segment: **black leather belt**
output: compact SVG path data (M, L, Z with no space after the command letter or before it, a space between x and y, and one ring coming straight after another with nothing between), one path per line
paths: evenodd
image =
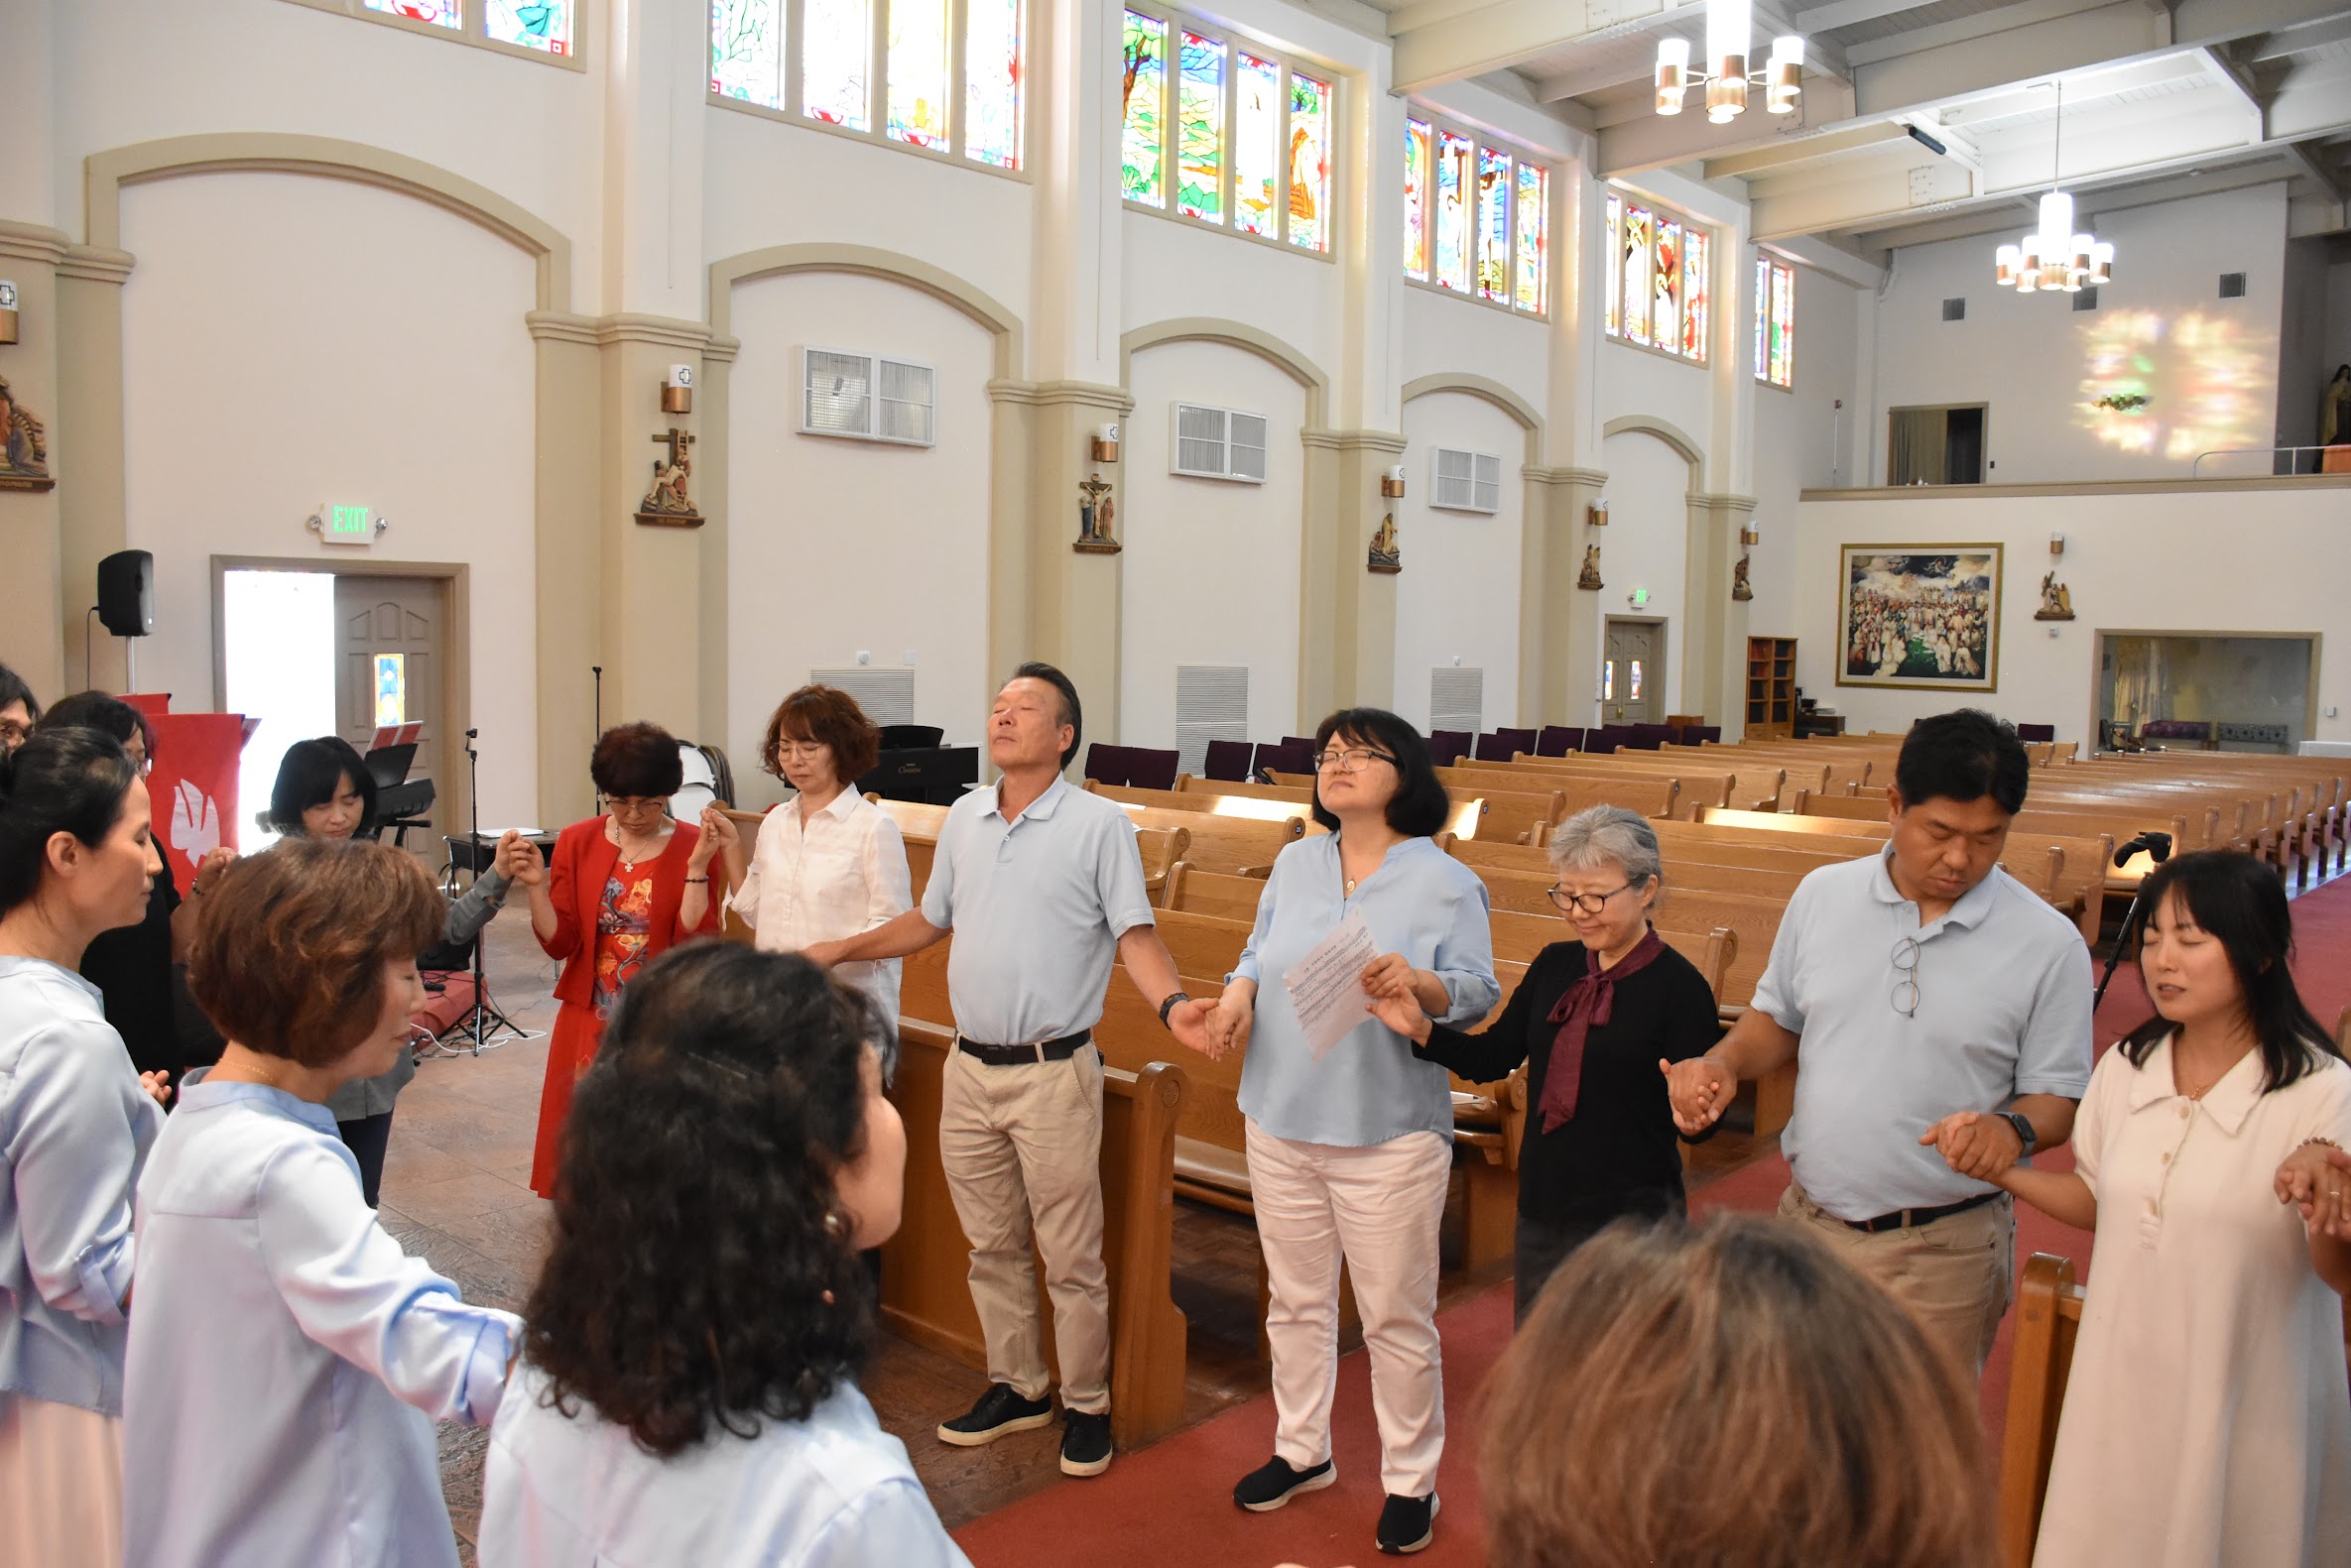
M1901 1210L1861 1221L1839 1220L1842 1224L1855 1231L1872 1234L1909 1227L1921 1226L1971 1210L1994 1201L2004 1194L1996 1190L1946 1205Z
M987 1044L957 1035L957 1048L986 1065L1008 1065L1031 1064L1067 1059L1090 1040L1090 1029L1036 1044Z

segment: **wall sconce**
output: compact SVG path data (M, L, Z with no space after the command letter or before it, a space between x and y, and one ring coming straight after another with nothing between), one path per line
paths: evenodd
M1380 484L1380 494L1388 499L1400 499L1406 495L1405 468L1401 465L1392 465L1383 471Z
M661 393L660 407L664 414L678 415L690 414L692 409L693 371L691 366L680 364L671 366Z
M2061 533L2052 533L2049 542L2049 551L2052 557L2063 555L2065 545L2064 537Z
M1609 505L1605 500L1591 503L1587 509L1587 523L1589 527L1598 528L1607 526L1609 521Z
M1106 423L1097 427L1090 440L1090 454L1093 461L1105 463L1116 463L1119 459L1120 426L1115 423Z
M1740 541L1743 545L1751 547L1760 543L1762 536L1758 527L1750 523L1743 526L1740 532Z
M14 282L0 279L0 344L16 344L19 340L18 289Z

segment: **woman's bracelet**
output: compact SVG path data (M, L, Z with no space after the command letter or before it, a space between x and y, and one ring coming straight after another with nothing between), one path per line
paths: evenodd
M681 880L686 884L690 885L699 884L707 884L711 881L707 875L698 877L689 876Z
M2334 1140L2323 1136L2311 1136L2302 1141L2304 1146L2316 1145L2342 1151L2343 1146Z

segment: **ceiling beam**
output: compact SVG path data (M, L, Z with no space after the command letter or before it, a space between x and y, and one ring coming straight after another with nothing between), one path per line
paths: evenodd
M1824 32L1882 19L1924 7L1935 0L1828 0L1795 13L1792 19L1797 31L1805 33Z
M1705 160L1703 177L1709 181L1729 177L1754 177L1790 165L1822 157L1911 140L1905 127L1897 122L1885 121L1860 124L1801 138L1784 138L1770 145Z
M1393 91L1410 93L1513 64L1559 48L1590 31L1590 0L1500 0L1472 12L1395 33L1392 56Z
M2266 33L2248 41L2241 57L2245 63L2256 66L2285 59L2296 53L2351 40L2351 9L2339 14Z

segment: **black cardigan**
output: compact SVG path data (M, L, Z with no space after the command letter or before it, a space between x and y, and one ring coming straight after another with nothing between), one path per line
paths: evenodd
M1610 1023L1587 1031L1575 1116L1552 1133L1543 1132L1541 1106L1557 1026L1547 1017L1570 986L1587 971L1586 948L1571 941L1548 945L1534 959L1500 1018L1474 1035L1437 1024L1415 1053L1476 1083L1503 1079L1523 1061L1530 1061L1528 1118L1520 1158L1520 1214L1545 1223L1601 1223L1627 1213L1655 1216L1683 1211L1684 1195L1675 1129L1660 1062L1698 1057L1719 1038L1716 1000L1700 972L1670 946L1645 968L1615 985Z

